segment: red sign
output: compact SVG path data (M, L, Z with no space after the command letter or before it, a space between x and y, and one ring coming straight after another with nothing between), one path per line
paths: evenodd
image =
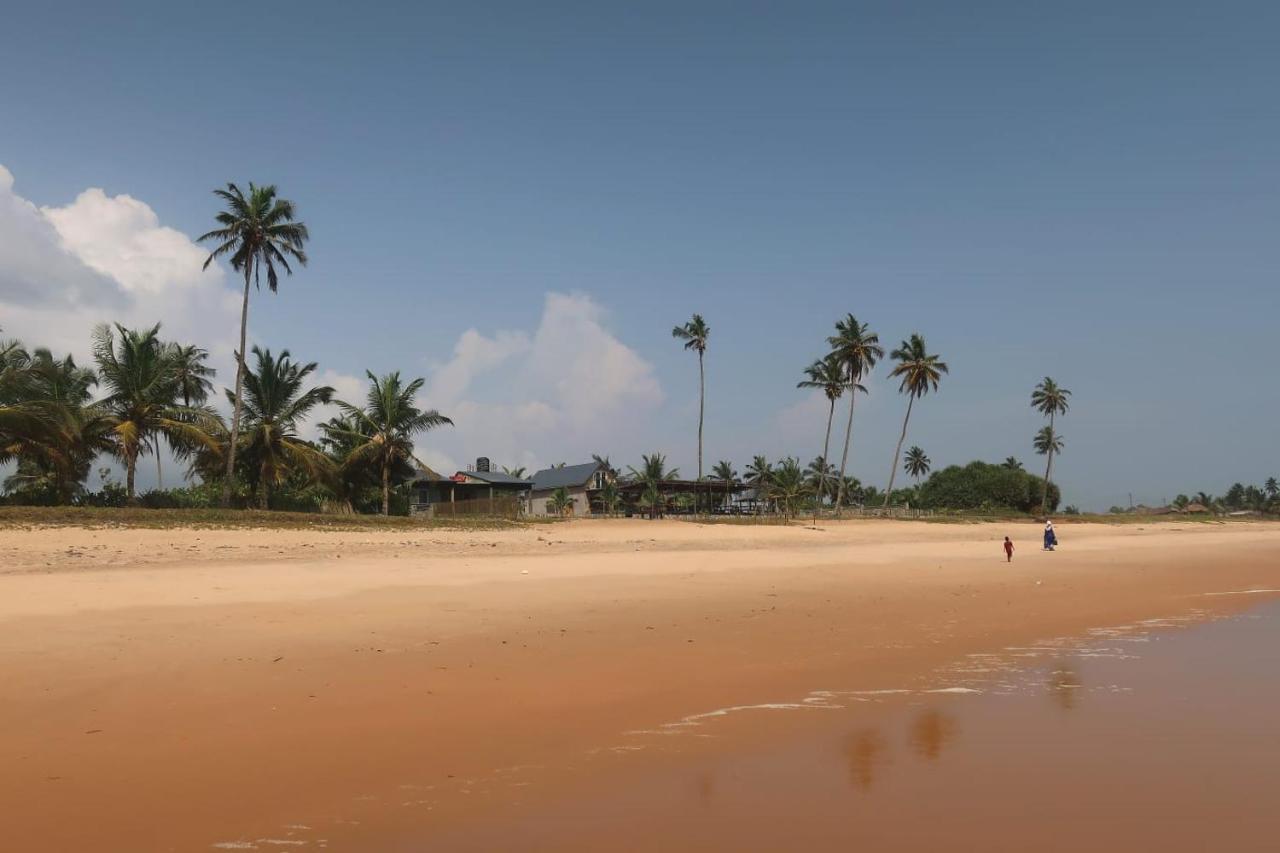
M467 479L466 475L460 472L454 474L450 479L456 483L465 483Z

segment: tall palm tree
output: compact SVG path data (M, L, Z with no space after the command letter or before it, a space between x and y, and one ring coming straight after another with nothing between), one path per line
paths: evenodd
M1008 456L1001 465L1004 469L1015 471L1023 471L1023 464L1016 457Z
M851 313L835 324L836 334L827 339L832 349L832 355L844 366L846 387L851 395L839 476L837 498L837 513L844 502L844 493L855 400L857 391L867 392L860 384L862 377L869 373L884 354L877 334L870 331L868 324L860 323Z
M1053 456L1061 453L1064 447L1064 440L1052 426L1044 426L1036 435L1033 441L1033 445L1037 454L1047 456L1049 462L1046 470L1045 489L1042 495L1041 508L1042 512L1047 512L1047 491L1049 479L1051 472Z
M690 321L682 325L674 327L672 331L673 338L684 341L684 350L692 350L698 353L700 391L697 454L697 480L701 480L703 476L703 435L705 392L705 381L704 358L708 343L710 329L700 314L694 313Z
M126 496L131 503L135 501L135 475L138 456L154 447L155 438L163 436L172 444L185 447L213 445L217 418L209 409L183 406L178 401L179 389L170 351L159 339L159 323L147 330L130 330L116 323L115 330L105 324L95 328L92 347L100 383L109 393L100 402L111 427L114 454L126 465Z
M1046 377L1034 389L1031 398L1032 407L1049 418L1049 427L1051 434L1055 424L1056 415L1064 415L1068 410L1071 391L1061 387L1050 377ZM1043 509L1047 500L1053 456L1057 452L1051 448L1047 453L1046 473L1043 487L1041 504Z
M1275 500L1280 493L1280 485L1275 477L1269 477L1264 484L1264 490L1270 500Z
M213 388L211 379L216 375L216 370L205 363L210 354L205 350L195 345L183 345L175 342L169 344L180 395L184 406L201 405L205 403Z
M217 244L203 264L206 269L217 257L228 256L232 269L243 274L244 284L240 325L240 342L236 355L237 367L229 448L222 498L224 507L230 503L243 403L243 378L246 371L245 359L250 281L260 284L262 268L266 268L268 288L275 294L278 288L277 266L287 274L292 274L291 259L304 266L308 261L303 245L309 238L308 226L296 220L293 202L277 197L276 187L272 185L258 186L250 182L247 196L234 182L213 192L227 207L214 217L221 227L199 236L199 242L212 241Z
M421 377L403 385L398 371L379 377L366 370L371 384L364 407L358 407L342 400L336 402L357 429L334 428L334 437L345 437L354 443L350 456L351 461L375 463L380 471L383 516L390 515L390 473L396 464L412 460L421 466L426 467L413 453L413 436L453 422L435 410L422 411L415 406L414 397L425 382Z
M910 475L917 480L930 472L931 468L931 460L919 446L913 446L906 453L904 457L904 470Z
M273 488L296 472L304 473L312 482L327 478L335 470L332 462L322 451L298 436L298 428L315 407L330 402L335 389L328 386L304 387L307 379L319 366L314 362L304 364L293 362L289 350L283 350L278 357L255 346L252 350L256 365L244 377L244 428L241 451L252 467L258 487L260 509L268 509Z
M931 390L937 390L941 376L949 372L948 366L938 355L928 353L926 341L918 332L902 342L890 355L897 363L888 376L901 379L899 391L908 395L909 403L895 452L884 503L887 508L891 501L898 460L901 456L903 443L906 436L914 400L926 394Z
M847 381L845 369L839 357L834 352L804 368L806 379L797 384L797 388L821 389L829 403L829 409L821 458L824 462L820 480L816 486L815 519L817 511L827 493L826 485L827 471L831 466L824 463L829 459L829 445L835 404L847 386Z

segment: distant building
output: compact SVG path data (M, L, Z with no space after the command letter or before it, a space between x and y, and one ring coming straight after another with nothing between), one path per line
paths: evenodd
M534 516L545 516L557 514L549 510L549 504L556 491L563 488L573 501L571 514L582 515L605 511L599 497L599 493L606 483L614 480L614 474L602 463L590 462L581 464L541 469L533 475L532 486L529 496L529 513Z
M435 514L435 508L442 504L455 504L464 502L524 500L533 485L531 480L514 477L503 472L489 470L488 458L477 459L476 470L459 471L447 478L424 466L419 469L412 483L413 497L411 511L416 514Z

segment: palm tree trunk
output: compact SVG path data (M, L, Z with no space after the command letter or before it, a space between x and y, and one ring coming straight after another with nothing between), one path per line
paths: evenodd
M1047 455L1047 464L1045 478L1042 488L1042 494L1041 509L1044 514L1048 514L1047 501L1047 497L1052 465L1053 451L1053 443L1051 440ZM1053 431L1055 412L1051 410L1050 415L1050 437L1053 438Z
M247 330L247 318L249 299L249 292L253 262L251 258L246 264L240 328L240 342L237 357L237 365L230 441L227 454L227 461L221 501L224 508L230 507L235 467L235 459L239 433L242 408L242 387L245 368L245 354Z
M127 503L131 505L136 504L135 489L135 482L137 451L136 450L126 455L126 495Z
M846 470L851 434L852 423L857 386L857 380L850 369L850 403L841 463L836 502L836 512L837 518L841 515L844 501L846 484Z
M162 464L160 448L160 440L158 436L155 443L157 475L157 490L163 490L163 483Z
M270 490L269 479L265 470L260 471L259 500L259 507L262 511L269 509L269 504Z
M703 473L702 465L703 449L703 436L705 393L705 376L703 359L704 355L703 351L699 350L700 394L699 423L698 430L698 458L697 462L698 474L698 480L701 481Z
M907 431L910 416L915 398L915 394L909 395L909 404L904 421L902 431L895 452L891 468L890 476L883 506L888 507L891 501L893 486L895 481L898 462L901 455L901 448L904 442Z
M818 493L816 497L814 513L814 524L817 525L819 512L825 492L826 475L828 464L829 443L834 412L835 399L829 399L829 413L826 428Z
M384 460L382 467L382 514L389 517L389 464Z

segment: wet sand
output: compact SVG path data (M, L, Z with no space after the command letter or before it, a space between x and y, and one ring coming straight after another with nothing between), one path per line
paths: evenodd
M0 792L7 843L24 850L196 850L219 849L441 850L520 849L772 849L763 819L805 822L804 843L814 849L848 849L839 824L861 813L848 797L864 777L876 792L901 784L904 794L883 797L909 816L913 773L880 774L880 766L941 765L958 724L949 705L988 695L935 694L939 707L915 707L916 694L860 694L877 701L851 701L857 691L921 689L972 656L1148 619L1231 613L1268 596L1205 596L1206 592L1280 588L1280 529L1270 525L1063 526L1061 551L1040 553L1035 526L859 522L812 530L636 521L560 524L509 532L453 534L80 530L0 531ZM816 791L839 751L844 800ZM998 543L1009 532L1021 546L1013 565L1005 564ZM645 815L662 813L675 831L659 837ZM722 805L691 813L702 800ZM988 825L979 809L970 828Z

